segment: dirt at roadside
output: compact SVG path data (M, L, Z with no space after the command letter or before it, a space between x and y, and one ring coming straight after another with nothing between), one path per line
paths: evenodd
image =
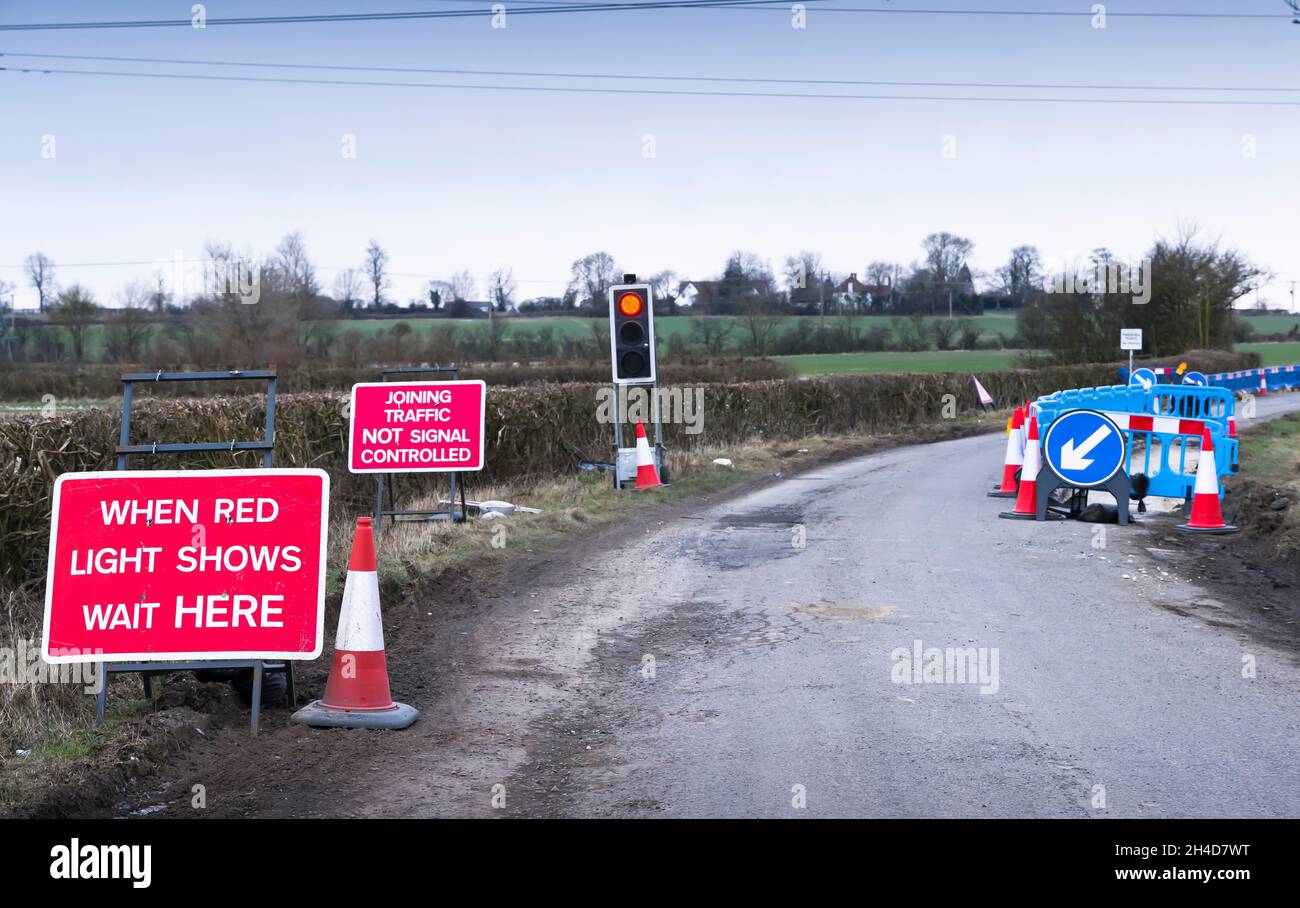
M522 715L546 715L545 697L566 691L572 677L527 655L548 628L532 614L530 589L570 584L584 571L582 553L598 552L640 535L661 522L822 464L908 444L928 443L989 432L989 423L929 423L811 457L793 445L774 445L777 456L791 465L780 473L753 478L704 499L674 501L641 510L629 521L590 527L510 558L467 566L419 581L409 589L383 591L388 662L394 695L422 710L421 720L402 734L356 730L312 730L288 722L289 709L268 710L257 738L248 734L248 714L226 684L202 684L186 674L167 681L158 711L124 723L115 738L138 742L136 747L105 746L91 762L63 766L13 815L27 817L162 817L467 815L466 803L481 803L483 817L493 812L477 791L482 779L524 753L531 730L518 724ZM298 669L299 701L320 695L329 665L329 653ZM364 782L388 778L399 765L404 770L401 783L375 786ZM201 786L206 806L194 807L196 786Z
M1158 538L1157 547L1186 555L1183 565L1197 583L1208 589L1221 606L1210 612L1190 606L1188 614L1212 622L1227 622L1224 626L1239 628L1255 639L1290 653L1300 665L1300 504L1293 490L1254 480L1236 478L1228 486L1223 505L1224 521L1241 529L1239 533L1228 535L1194 535L1175 531L1173 522L1153 530Z

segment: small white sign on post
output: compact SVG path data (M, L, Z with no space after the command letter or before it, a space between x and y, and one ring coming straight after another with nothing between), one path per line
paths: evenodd
M1128 351L1140 351L1142 348L1143 334L1143 330L1139 328L1135 329L1125 328L1121 330L1121 350Z

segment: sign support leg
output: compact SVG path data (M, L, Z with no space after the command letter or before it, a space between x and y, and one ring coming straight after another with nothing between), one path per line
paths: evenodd
M612 472L614 489L619 492L622 488L619 476L619 468L620 454L622 447L622 425L624 417L622 405L622 387L614 383L613 388L614 409L613 418L613 430L614 468Z
M263 663L259 660L253 664L253 679L251 713L251 728L253 736L258 733L262 698L263 676Z
M96 719L96 725L102 725L105 719L107 691L108 683L108 666L106 662L99 662L97 668Z

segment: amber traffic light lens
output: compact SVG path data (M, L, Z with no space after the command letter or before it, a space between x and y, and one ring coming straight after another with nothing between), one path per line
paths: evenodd
M643 302L640 296L634 293L626 293L620 296L618 303L619 310L622 315L628 317L635 317L641 313L643 306Z

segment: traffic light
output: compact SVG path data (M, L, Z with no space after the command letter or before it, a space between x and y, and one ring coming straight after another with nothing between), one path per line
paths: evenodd
M610 287L610 304L611 346L614 384L648 384L656 382L656 367L653 322L652 295L649 284L629 283Z

